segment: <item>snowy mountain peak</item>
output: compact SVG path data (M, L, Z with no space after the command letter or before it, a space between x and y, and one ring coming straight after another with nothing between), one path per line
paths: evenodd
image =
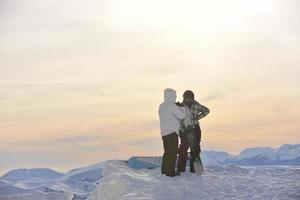
M279 149L278 147L278 151L290 151L297 148L300 148L300 144L295 144L293 145L289 144L286 144L282 145Z
M63 174L48 168L32 168L34 169L20 168L22 169L18 169L12 170L3 175L1 178L8 179L30 179L34 178L41 179L55 179L61 177L62 177Z
M256 156L260 154L268 154L273 153L274 149L267 147L256 147L252 148L247 148L241 152L238 156L240 158L247 158Z
M291 145L289 144L284 144L286 145L282 145L278 150L277 148L276 155L276 156L282 160L296 159L296 158L300 157L300 144Z

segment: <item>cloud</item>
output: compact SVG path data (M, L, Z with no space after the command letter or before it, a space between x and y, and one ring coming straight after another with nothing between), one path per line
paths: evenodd
M204 102L209 102L214 101L214 102L218 101L219 102L227 99L228 98L235 98L236 100L237 95L240 99L241 98L246 94L249 92L254 90L256 88L253 85L249 87L248 85L235 85L231 83L227 83L225 86L221 86L218 88L213 89L213 88L208 91L206 95L202 96L204 97L200 100Z
M204 103L205 102L208 102L219 98L222 97L222 94L217 92L213 93L212 93L206 96L202 99Z
M197 97L213 111L203 123L204 137L209 137L209 144L218 148L223 147L227 150L236 149L265 137L263 141L272 144L272 139L290 140L295 138L295 132L299 130L299 91L299 43L299 1L252 1L247 2L219 1L223 6L216 9L215 2L195 1L191 3L181 3L154 1L91 1L85 4L78 0L55 1L51 0L18 2L14 0L1 1L0 24L3 29L0 33L0 57L1 61L0 76L0 130L1 168L3 163L8 167L57 163L91 162L96 159L112 158L120 155L124 157L137 153L159 152L162 148L159 133L157 110L163 96L162 92L165 87L170 85L180 92L192 87ZM242 140L238 146L231 141ZM186 13L176 11L191 10ZM246 132L250 137L243 137Z
M159 135L155 136L147 137L144 138L138 139L132 139L127 142L125 144L129 145L129 146L133 146L137 147L141 149L148 150L160 149L162 145L162 141ZM122 143L120 145L124 144L125 143Z
M66 146L71 146L75 147L76 146L88 144L92 142L97 141L100 139L95 136L85 136L81 135L83 136L64 136L59 138L51 139L36 139L33 141L21 141L7 142L2 146L18 146L21 148L26 149L26 148L34 146L36 148L42 148L47 147L54 148ZM14 150L15 151L18 149Z
M83 144L88 143L94 141L98 139L96 136L82 135L78 136L67 136L49 141L50 144Z

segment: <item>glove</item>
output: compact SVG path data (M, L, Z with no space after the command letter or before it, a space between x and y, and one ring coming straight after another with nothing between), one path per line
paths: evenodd
M183 105L182 103L178 102L175 103L175 104L180 107L184 106Z

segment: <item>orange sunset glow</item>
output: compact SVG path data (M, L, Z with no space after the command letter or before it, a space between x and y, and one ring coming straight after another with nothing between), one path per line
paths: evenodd
M11 169L22 167L50 167L61 171L110 159L126 159L134 155L161 155L163 150L159 127L158 106L163 100L163 92L166 87L174 88L177 92L177 100L182 101L182 93L188 89L193 90L197 101L210 108L210 114L200 122L203 135L201 145L204 150L220 150L235 154L248 147L261 146L277 147L286 143L300 143L300 77L300 2L295 0L253 0L249 1L237 0L195 0L187 1L105 0L84 2L76 0L56 1L58 0L28 1L3 0L0 4L0 175Z

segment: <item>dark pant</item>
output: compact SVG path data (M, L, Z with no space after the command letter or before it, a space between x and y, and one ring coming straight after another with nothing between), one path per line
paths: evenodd
M163 154L161 170L162 174L166 174L168 176L175 176L175 172L176 162L178 147L178 136L176 133L172 133L168 135L162 137L164 150L164 154Z
M181 172L184 172L186 167L187 156L188 154L187 152L189 148L188 140L186 135L181 135L180 138L179 154L179 157L177 165L177 170ZM196 152L190 152L195 155L196 155L200 153L201 151L200 145L201 137L201 130L199 126L200 125L196 125L194 129L194 132L197 146L196 147ZM193 165L190 165L190 171L193 172L194 172Z

